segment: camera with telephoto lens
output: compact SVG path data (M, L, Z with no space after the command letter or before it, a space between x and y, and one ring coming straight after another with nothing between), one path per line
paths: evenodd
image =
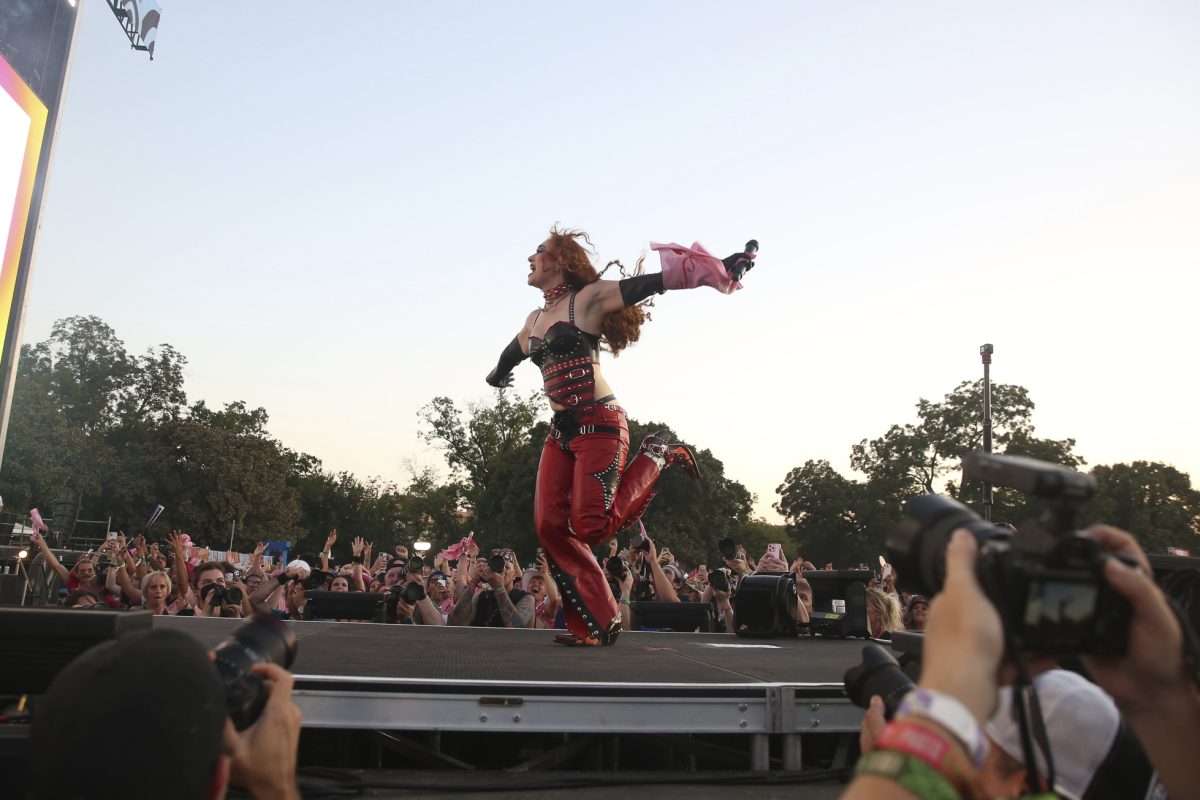
M504 556L500 554L493 554L488 559L487 564L490 570L494 573L502 575L504 574L506 567L506 560Z
M290 667L296 656L297 644L296 638L286 623L268 614L258 614L236 629L233 634L214 649L215 662L225 694L227 711L237 730L245 730L258 719L269 696L269 691L262 679L250 670L254 665L262 663L278 664L286 669Z
M1016 534L989 523L958 502L942 496L923 495L910 498L905 505L905 519L888 538L887 548L902 588L916 594L933 595L941 590L945 577L945 553L950 536L957 528L966 528L975 536L979 549L975 568L980 585L1002 619L1010 650L1047 654L1124 654L1131 611L1128 602L1108 586L1102 574L1107 557L1094 541L1075 531L1074 517L1096 488L1091 477L1060 466L1027 458L977 453L965 458L962 472L967 481L985 481L1042 498L1047 503L1041 516L1021 524Z
M718 568L709 571L708 576L709 585L713 590L726 592L730 591L730 582L729 571L724 568Z
M869 708L871 696L879 695L884 703L886 720L892 719L902 699L915 685L910 676L903 671L900 664L892 654L877 644L871 643L863 646L861 663L850 668L844 673L844 688L849 699L860 708Z
M200 597L202 601L208 596L210 607L215 608L227 604L240 605L244 598L244 593L238 586L227 587L217 583L211 583L200 589Z
M308 576L302 580L302 584L305 590L317 590L321 589L332 574L318 569L312 569Z
M427 594L423 585L419 583L407 583L399 593L399 596L409 605L413 605L426 598Z
M608 574L618 580L622 580L628 572L628 565L623 559L618 556L612 556L607 559L605 563L605 568Z
M406 568L406 573L409 572L421 573L423 570L425 565L422 557L418 555L415 555L409 558L405 566Z
M720 540L717 542L718 549L723 558L727 560L736 560L738 555L737 545L734 539L728 537Z

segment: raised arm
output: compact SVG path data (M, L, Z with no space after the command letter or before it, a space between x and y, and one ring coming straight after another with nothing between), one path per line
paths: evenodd
M337 541L337 529L332 529L327 537L324 548L321 553L321 568L323 572L329 573L329 560L332 546Z
M471 625L474 621L477 609L477 593L467 586L459 596L447 620L449 625L462 626Z
M584 327L596 330L602 317L625 307L635 305L652 296L668 290L689 289L707 285L729 295L741 286L736 281L750 268L757 254L758 242L750 240L742 253L736 253L722 260L717 259L697 243L688 248L675 244L666 245L651 243L651 249L659 251L662 272L636 275L618 280L602 280L590 284L579 292L576 304L577 313L581 313Z
M649 567L654 580L656 597L659 601L674 602L681 602L671 581L665 574L658 560L658 556L654 542L650 539L650 552L645 556L645 560L649 562Z
M120 553L123 557L120 570L115 567L110 570L110 575L116 571L116 579L120 586L121 591L124 595L133 605L138 606L142 604L142 593L131 577L130 572L130 566L133 562L126 549Z
M258 542L252 555L251 562L251 567L248 574L255 575L263 575L262 567L263 557L263 553L265 546L265 542Z
M35 541L42 553L46 563L57 574L64 585L68 582L70 574L68 569L58 560L45 540L40 534L36 532L30 534L30 538Z
M186 556L183 542L179 531L172 531L168 541L174 555L175 584L180 598L185 598L190 591L190 579L186 565Z
M537 565L539 573L542 577L546 592L546 616L553 620L556 615L561 604L560 596L556 584L551 575L545 555L543 552L537 556Z

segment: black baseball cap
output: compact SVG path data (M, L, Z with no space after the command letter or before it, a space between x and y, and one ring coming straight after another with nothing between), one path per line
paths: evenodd
M224 747L223 737L227 718L224 692L215 666L196 639L179 631L159 629L126 635L86 651L56 676L45 695L34 708L30 769L32 798L87 798L97 800L135 800L139 798L202 798ZM118 778L82 766L87 764L127 765ZM137 748L141 756L129 765L130 747Z

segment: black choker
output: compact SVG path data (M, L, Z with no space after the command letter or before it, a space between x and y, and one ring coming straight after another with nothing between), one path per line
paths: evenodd
M572 291L572 287L566 283L562 283L543 291L544 301L546 307Z

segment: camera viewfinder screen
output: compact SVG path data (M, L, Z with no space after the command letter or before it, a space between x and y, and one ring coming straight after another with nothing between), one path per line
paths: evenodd
M1073 628L1084 635L1091 627L1097 596L1096 585L1089 583L1045 580L1031 582L1025 609L1025 626L1030 629L1051 628L1061 634L1068 634Z

